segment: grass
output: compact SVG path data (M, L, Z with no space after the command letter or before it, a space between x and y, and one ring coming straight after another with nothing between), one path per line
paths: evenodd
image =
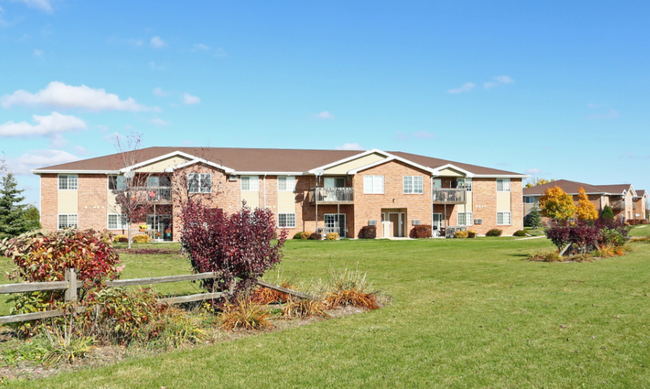
M381 309L295 328L240 338L232 341L123 362L102 368L61 374L44 380L9 382L8 387L62 387L71 388L172 387L199 388L207 386L244 387L435 387L471 388L480 387L650 387L650 283L650 244L634 244L635 251L624 256L587 263L535 263L524 260L532 250L552 247L547 239L519 241L509 238L479 238L473 239L398 241L288 241L280 273L285 278L300 281L327 277L331 269L358 269L368 274L368 280L392 298L392 304ZM167 257L154 258L124 257L127 267L125 278L162 274L176 274L188 268L184 261Z

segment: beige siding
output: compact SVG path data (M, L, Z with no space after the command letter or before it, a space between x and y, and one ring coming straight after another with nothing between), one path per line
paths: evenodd
M465 177L465 175L457 171L450 168L446 168L440 171L440 176L455 177Z
M187 158L176 156L170 158L147 165L136 170L137 172L148 173L161 173L165 172L165 169L179 165L188 162Z
M112 192L113 191L108 191L107 196L107 213L111 214L120 213L119 211L118 213L118 208L116 200L117 195Z
M458 212L472 212L472 218L474 218L473 205L473 193L472 191L468 191L467 193L466 191L466 202L467 203L458 205ZM472 219L471 224L473 224L473 220Z
M246 201L247 205L248 206L253 209L260 206L259 197L260 196L259 191L241 191L241 199Z
M278 194L278 213L296 213L295 197L295 193L291 192L287 192L279 191Z
M58 214L78 214L78 190L58 190Z
M331 167L332 168L325 169L325 174L329 175L334 174L345 174L349 171L358 168L380 161L387 158L383 156L375 153L373 153L357 159L343 163L339 165Z
M497 212L511 212L511 192L497 192L497 200L496 204Z

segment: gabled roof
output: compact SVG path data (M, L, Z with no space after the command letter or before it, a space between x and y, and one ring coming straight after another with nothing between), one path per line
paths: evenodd
M646 197L644 198L648 198L648 193L644 190L637 190L636 193L637 193L637 197L641 198Z
M634 189L631 184L612 184L610 185L595 185L603 191L607 193L614 194L623 195L621 194L626 193L631 190L634 194Z
M584 187L583 188L587 194L603 194L605 193L601 188L585 183L578 182L566 180L557 180L544 184L536 186L529 188L523 188L523 196L538 195L544 195L545 191L550 188L557 186L561 188L565 193L573 195L577 195L580 187Z
M367 151L349 150L285 149L227 148L173 147L149 147L134 152L134 167L147 165L168 156L179 155L189 159L190 163L205 161L214 166L219 166L228 172L256 174L275 173L294 174L298 172L313 173L314 169L335 165L373 152L379 153L434 173L440 168L449 167L464 172L469 176L512 177L524 178L529 176L517 173L401 152L386 152L376 149ZM33 170L34 174L72 172L81 174L86 173L117 173L125 168L119 153L51 166Z

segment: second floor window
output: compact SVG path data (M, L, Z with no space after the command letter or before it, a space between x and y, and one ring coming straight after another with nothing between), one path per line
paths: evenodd
M403 194L423 194L423 176L403 176Z
M78 176L76 175L59 175L58 178L58 189L61 190L78 190Z
M363 178L363 190L364 194L384 194L384 176L376 175L364 175Z
M459 178L461 179L457 179L457 186L459 189L463 189L467 191L472 191L472 179L470 178Z
M527 196L526 198L525 196L525 203L528 204L534 204L535 202L535 198L531 196Z
M259 177L257 176L242 176L241 179L241 190L244 191L259 191Z
M510 179L497 179L497 192L510 192Z
M212 190L211 173L189 173L188 176L188 191L191 193L210 193Z
M108 176L108 189L110 190L114 190L121 191L126 189L126 178L123 176L112 175L114 176Z
M278 189L279 191L283 191L294 192L295 190L296 182L295 177L291 176L287 177L278 177Z

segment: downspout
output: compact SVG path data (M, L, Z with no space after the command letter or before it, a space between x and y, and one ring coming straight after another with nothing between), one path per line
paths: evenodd
M268 208L267 207L266 190L266 178L267 174L265 174L263 180L264 189L263 190L263 199L264 209Z

